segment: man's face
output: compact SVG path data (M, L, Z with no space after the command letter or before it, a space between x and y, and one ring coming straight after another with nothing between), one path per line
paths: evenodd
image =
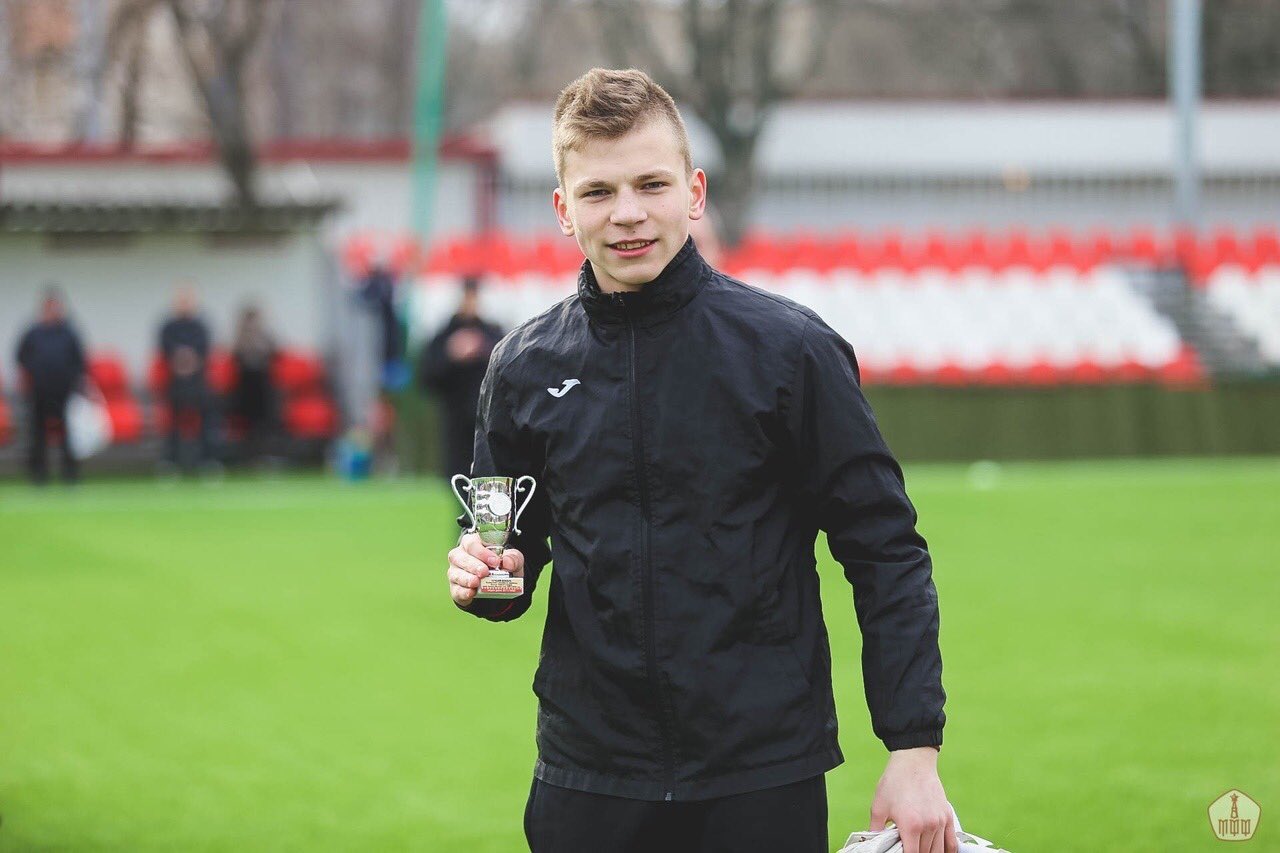
M193 287L184 284L175 292L174 305L174 312L177 316L187 318L194 317L198 309L198 298Z
M665 118L647 120L616 140L590 139L581 150L567 152L562 173L563 187L557 187L553 198L562 233L573 236L589 261L602 291L635 290L657 277L687 240L691 220L702 218L706 200L706 177L700 168L687 176L675 133Z
M64 318L65 312L64 306L60 299L51 297L43 300L40 314L42 322L49 324L59 323Z

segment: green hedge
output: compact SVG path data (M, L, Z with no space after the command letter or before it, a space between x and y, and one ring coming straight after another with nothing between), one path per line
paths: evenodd
M1280 454L1280 381L1232 381L1199 388L1181 388L1150 384L1026 388L869 386L865 389L882 431L894 453L903 462L1206 455ZM433 473L439 468L438 421L434 403L411 391L399 400L398 444L404 470Z
M1180 388L1149 384L1042 388L928 387L870 387L865 389L887 441L900 460L912 461L1043 459L1093 457L1188 455L1247 455L1280 453L1280 381L1233 381L1197 388Z

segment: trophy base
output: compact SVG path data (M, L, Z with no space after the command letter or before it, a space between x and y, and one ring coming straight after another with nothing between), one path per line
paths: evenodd
M509 599L518 597L523 594L523 578L510 576L506 571L491 571L489 575L481 580L479 588L475 597L479 599Z

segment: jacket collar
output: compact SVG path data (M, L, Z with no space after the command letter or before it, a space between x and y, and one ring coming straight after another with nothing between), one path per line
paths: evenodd
M639 291L623 293L606 293L601 291L589 260L584 260L578 276L578 291L581 302L591 320L608 325L624 324L631 318L644 327L668 318L694 298L705 284L710 268L697 250L691 236L656 278L645 284Z

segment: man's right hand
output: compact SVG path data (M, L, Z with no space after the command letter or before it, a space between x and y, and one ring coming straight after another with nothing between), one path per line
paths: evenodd
M465 608L470 606L474 600L482 578L486 577L491 569L501 568L515 577L524 577L524 560L523 553L514 549L506 549L500 559L483 544L478 533L469 533L464 535L457 546L449 552L448 578L451 597L457 605Z

